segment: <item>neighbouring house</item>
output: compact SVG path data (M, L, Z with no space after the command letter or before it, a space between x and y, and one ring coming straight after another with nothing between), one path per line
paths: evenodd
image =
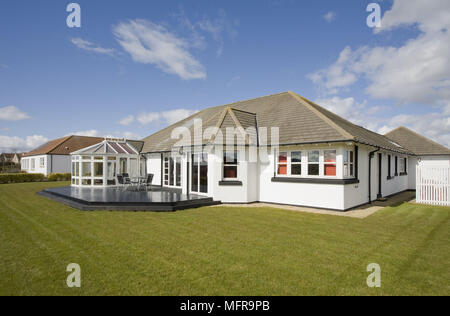
M411 190L416 188L416 165L423 166L450 166L450 149L447 148L413 131L405 127L398 127L398 128L384 135L415 155L410 158L410 167L408 171L411 175L411 180L409 186Z
M80 136L68 136L58 139L52 140L41 146L29 152L24 154L21 160L21 170L30 173L40 173L46 176L52 173L71 173L71 164L70 153L89 146L102 142L105 138Z
M0 155L0 162L10 163L19 164L22 156L24 155L20 153L3 153L1 154Z

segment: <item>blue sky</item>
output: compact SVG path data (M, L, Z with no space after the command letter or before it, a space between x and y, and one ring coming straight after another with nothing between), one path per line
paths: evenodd
M450 77L448 17L450 2L438 0L409 2L405 0L379 1L382 11L382 27L375 31L366 24L368 1L291 1L287 0L207 1L77 1L81 8L81 28L69 28L66 24L68 0L18 1L4 0L0 5L0 151L28 150L47 140L71 134L142 138L195 111L211 106L291 90L328 108L358 124L382 133L403 124L448 146L450 146Z

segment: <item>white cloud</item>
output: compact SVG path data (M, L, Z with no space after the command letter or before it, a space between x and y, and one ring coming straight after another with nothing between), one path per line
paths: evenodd
M94 130L90 130L75 132L68 134L69 135L86 136L91 137L112 138L122 139L122 138L134 140L137 140L142 138L140 135L129 131L121 132L122 131L108 132L101 132L97 130L93 129Z
M127 116L121 120L119 122L120 125L127 126L134 122L134 117L133 115L129 115Z
M163 71L170 74L174 74L185 80L194 79L202 79L206 78L206 72L204 67L198 60L193 57L189 51L189 43L185 40L168 31L165 27L156 24L146 20L133 20L126 23L121 23L114 27L113 31L116 39L125 51L129 53L135 62L155 65Z
M152 123L159 122L163 122L168 125L171 125L188 117L198 112L194 110L182 109L178 109L176 110L160 112L152 112L142 113L136 118L141 124L146 125Z
M30 118L30 116L16 107L14 106L9 106L1 108L0 109L0 120L9 121L18 121L28 119Z
M355 124L362 126L370 130L376 131L383 120L374 116L377 114L385 107L375 106L369 107L366 101L360 103L356 101L353 97L346 98L342 98L334 96L336 97L319 99L315 100L315 103L344 118Z
M198 21L191 21L186 15L183 9L179 9L179 13L173 15L178 21L182 28L189 31L190 35L189 39L191 46L202 49L207 47L206 35L212 38L218 45L216 52L216 56L219 57L222 55L224 48L224 39L226 35L230 38L235 38L238 33L236 28L239 24L238 20L231 21L228 17L226 12L224 9L220 9L217 16L213 18L205 16Z
M70 135L82 136L95 137L103 137L98 135L100 135L100 132L96 130L93 129L91 130L81 131L68 134Z
M47 138L41 135L36 135L28 136L24 138L15 136L4 136L0 135L0 152L27 152L40 146L49 141Z
M315 102L336 114L345 118L353 123L364 127L377 133L384 134L400 126L405 126L445 146L450 147L450 104L442 111L434 112L426 114L401 114L387 119L378 115L387 107L381 106L368 106L366 102L359 103L352 97L347 98L333 97L332 98L315 100Z
M86 40L84 40L80 38L72 38L71 41L74 45L81 49L88 51L94 52L100 54L110 55L110 56L114 54L114 49L104 48L96 45Z
M375 30L377 32L386 31L401 26L418 25L419 29L426 33L435 32L450 28L450 2L447 0L429 0L425 1L421 0L395 0L391 10L387 11L384 15L382 20L381 27Z
M327 13L322 17L329 23L333 22L336 18L336 13L332 11L331 11Z
M377 32L386 31L404 25L417 24L422 33L415 38L409 40L399 47L386 46L371 47L365 46L353 50L348 46L341 52L337 61L329 67L310 74L309 78L330 94L334 94L354 83L359 79L365 79L369 82L366 91L371 97L383 99L394 99L401 103L412 103L441 104L450 98L450 44L450 1L445 0L419 1L395 0L392 10L386 12L382 20L382 28Z

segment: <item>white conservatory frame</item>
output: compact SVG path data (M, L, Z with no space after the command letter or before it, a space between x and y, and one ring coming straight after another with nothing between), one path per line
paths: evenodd
M89 187L93 188L112 187L120 186L117 179L117 175L123 173L127 173L132 177L146 177L146 167L145 158L140 155L138 150L132 146L128 141L106 140L101 143L82 149L71 154L71 167L72 171L71 184L76 187ZM124 161L127 165L122 165Z

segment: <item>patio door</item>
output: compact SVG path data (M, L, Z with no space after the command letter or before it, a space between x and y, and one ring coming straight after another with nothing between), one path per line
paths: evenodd
M191 165L191 193L197 193L208 194L208 155L205 153L198 154L192 154Z
M181 157L177 157L173 158L173 157L166 156L164 159L164 184L165 186L181 188Z

